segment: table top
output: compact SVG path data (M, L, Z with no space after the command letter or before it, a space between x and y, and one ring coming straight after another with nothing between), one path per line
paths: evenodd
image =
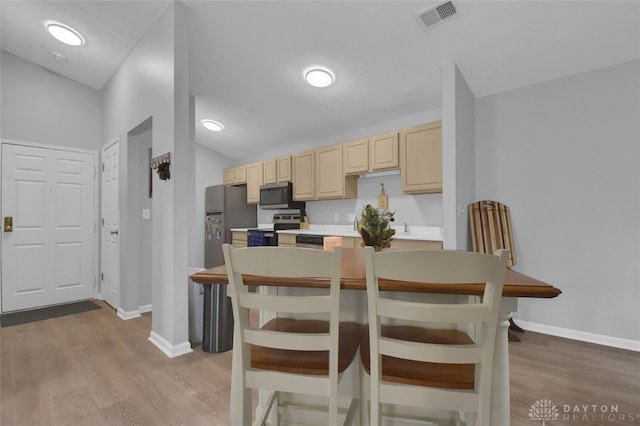
M502 297L554 298L561 294L561 290L551 285L515 271L508 269L506 274ZM456 284L414 283L386 280L379 280L380 289L384 291L403 291L452 294L483 295L484 284ZM343 248L342 253L341 278L341 288L355 290L366 290L366 283L363 250L359 248ZM319 278L294 278L274 277L244 276L243 279L246 284L276 286L302 287L319 288L328 287L328 280ZM199 272L190 276L193 282L204 284L228 284L227 274L225 264Z

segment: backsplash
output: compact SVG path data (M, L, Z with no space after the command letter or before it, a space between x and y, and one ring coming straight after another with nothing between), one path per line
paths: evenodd
M400 174L370 177L362 177L358 179L358 199L336 200L306 201L306 211L310 224L335 225L352 225L347 216L352 213L359 219L362 209L368 204L376 206L382 183L389 198L389 210L395 212L395 226L401 226L404 222L410 226L428 226L441 227L443 222L442 203L442 194L411 195L402 193L401 189ZM266 210L258 208L258 222L263 223L271 223L274 210ZM338 221L334 220L337 213Z

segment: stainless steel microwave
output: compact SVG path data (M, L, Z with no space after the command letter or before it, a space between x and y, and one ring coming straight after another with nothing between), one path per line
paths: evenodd
M291 182L285 182L281 183L268 184L260 186L260 207L264 209L303 209L306 204L302 201L293 201L293 191Z

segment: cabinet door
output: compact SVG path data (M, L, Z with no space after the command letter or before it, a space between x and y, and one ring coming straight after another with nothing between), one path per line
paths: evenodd
M400 134L400 156L401 182L403 193L435 193L442 192L442 156L441 121L436 122L403 130Z
M369 146L368 139L354 140L356 141L347 142L343 144L344 168L344 173L348 175L351 174L366 173L369 169Z
M247 180L247 204L258 204L260 200L259 186L262 185L263 173L263 165L261 161L257 163L253 163L246 166Z
M374 171L398 168L399 166L398 139L398 133L395 132L388 133L379 135L369 138L369 170Z
M248 243L248 238L247 240L248 233L243 231L235 231L233 232L232 233L232 245L234 248L238 248L247 247Z
M288 182L292 180L292 171L291 156L284 156L276 159L277 165L277 182Z
M234 182L236 185L245 184L247 183L247 170L246 165L242 165L244 166L239 166L235 167L234 172Z
M223 172L223 184L226 185L234 185L235 183L235 168L228 168L230 169L225 169Z
M279 232L278 237L278 246L285 247L296 247L296 235L294 234L280 234Z
M317 149L315 154L316 158L316 198L342 198L344 195L344 189L345 179L343 171L343 149L342 145L334 145Z
M277 166L276 159L269 160L263 161L263 184L276 183L277 181Z
M291 159L292 163L293 200L313 200L315 197L315 151L308 151L292 155Z

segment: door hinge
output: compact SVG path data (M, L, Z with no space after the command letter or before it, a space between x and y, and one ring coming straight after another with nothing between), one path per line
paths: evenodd
M102 226L104 226L104 218L101 219Z
M104 273L101 273L101 280L104 281Z
M102 170L104 173L105 169L105 165L106 164L102 163Z

